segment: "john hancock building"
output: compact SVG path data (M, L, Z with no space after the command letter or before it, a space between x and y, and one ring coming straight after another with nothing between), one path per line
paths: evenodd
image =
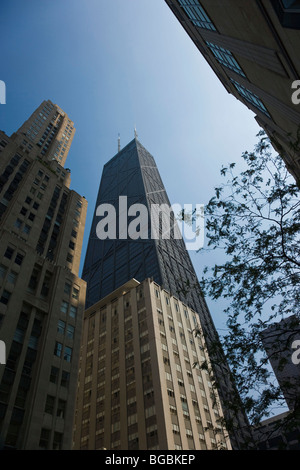
M134 239L129 237L100 239L97 235L98 218L96 209L103 204L111 204L118 215L120 196L127 196L127 205L140 204L146 206L150 215L152 203L170 209L170 203L154 159L135 136L134 140L116 154L104 167L88 244L82 276L87 283L87 293L80 358L80 370L76 404L73 449L239 449L248 437L247 420L242 411L231 414L227 403L237 395L230 377L230 372L220 352L217 358L210 349L219 339L205 301L200 291L198 280L183 239L146 236ZM233 427L225 429L223 416L233 419ZM192 288L187 288L187 280Z
M72 441L72 427L77 379L81 329L85 298L86 284L78 275L87 205L86 199L70 189L70 170L63 167L75 132L74 124L61 109L50 101L44 101L21 127L11 137L0 131L0 338L6 344L6 365L0 365L0 446L5 449L70 449Z

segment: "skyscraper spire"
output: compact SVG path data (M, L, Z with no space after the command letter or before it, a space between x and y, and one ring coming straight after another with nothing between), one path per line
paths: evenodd
M118 134L118 153L119 153L121 149L120 142L120 134Z
M136 127L135 125L134 132L134 136L136 140L138 136L137 132Z

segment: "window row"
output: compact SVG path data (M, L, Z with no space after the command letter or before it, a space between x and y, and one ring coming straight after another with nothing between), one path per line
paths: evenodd
M181 6L184 10L194 25L198 27L210 30L215 31L216 29L214 25L206 13L204 9L200 4L198 0L178 0Z
M57 326L57 332L62 335L64 335L69 339L74 339L75 329L76 328L72 325L68 324L64 321L63 320L59 320Z
M61 312L65 314L70 316L71 318L75 319L77 315L77 307L73 305L66 301L62 301L61 308Z
M63 346L63 344L59 342L57 342L55 343L54 354L55 356L63 359L68 362L71 362L72 358L72 348L67 346Z
M50 379L49 377L50 382L56 384L54 385L58 385L59 383L59 377L60 369L56 367L52 366L51 368ZM68 388L70 380L70 373L66 371L62 370L60 381L60 384L63 387Z
M4 254L4 257L10 260L13 258L15 251L12 247L8 246ZM14 263L18 265L21 265L23 261L25 255L19 252L17 252L14 258Z
M231 78L232 79L230 79L233 84L241 97L243 98L252 105L258 109L268 117L271 118L266 108L262 102L259 97L245 87L238 83L238 82Z

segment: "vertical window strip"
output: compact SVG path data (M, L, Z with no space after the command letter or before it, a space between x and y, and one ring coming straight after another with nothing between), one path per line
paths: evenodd
M216 29L201 5L199 4L198 0L178 0L181 6L195 26L206 29L215 31Z

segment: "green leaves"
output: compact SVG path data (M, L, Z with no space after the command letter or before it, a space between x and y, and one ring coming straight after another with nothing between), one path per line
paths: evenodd
M215 189L215 195L205 207L207 243L210 249L222 249L225 261L204 270L201 286L205 294L213 299L227 299L229 305L226 310L228 331L222 340L226 355L233 372L244 403L253 422L267 413L274 400L281 399L280 390L270 383L270 368L260 340L261 333L268 325L292 313L300 318L300 190L287 170L280 155L274 155L269 140L260 132L260 139L253 152L244 152L242 156L247 168L239 174L235 174L236 164L232 163L221 169L221 175L226 178L226 182Z

